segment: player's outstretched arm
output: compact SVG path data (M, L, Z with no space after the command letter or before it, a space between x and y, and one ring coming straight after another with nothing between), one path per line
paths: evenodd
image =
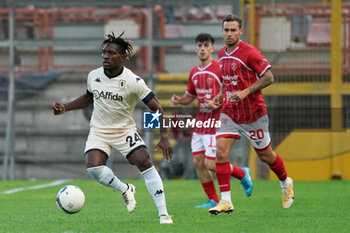
M161 137L155 148L155 151L159 151L157 150L162 149L163 157L165 161L170 162L172 159L172 147L170 143L168 134L167 129L162 127L162 124L160 124L160 133ZM147 104L148 108L154 112L158 111L162 114L161 116L161 120L164 115L164 111L162 107L156 97L153 97Z
M57 102L55 102L52 104L52 108L55 116L56 115L57 115L65 113L67 111L84 108L90 105L93 101L93 97L91 94L87 94L87 93L70 102L65 104Z

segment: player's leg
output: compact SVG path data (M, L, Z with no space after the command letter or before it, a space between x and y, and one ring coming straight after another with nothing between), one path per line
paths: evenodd
M193 132L191 143L191 147L193 158L194 164L196 169L197 175L206 194L208 198L208 201L201 205L195 207L198 208L210 208L216 205L219 201L216 191L214 183L214 179L213 174L209 171L205 165L205 157L204 153L207 153L206 143L205 136L207 135L199 135ZM215 160L215 150L214 152L214 162ZM215 134L214 139L215 141Z
M270 168L276 175L280 181L281 186L282 190L282 202L283 208L288 208L292 205L294 201L293 180L289 177L288 176L282 159L277 153L273 151L270 145L265 149L263 150L256 149L257 154L261 161L267 163Z
M252 123L240 125L242 127L242 131L251 143L255 149L260 160L268 164L271 170L274 172L281 182L282 190L282 202L284 208L289 208L292 204L294 200L293 185L292 179L287 176L287 172L284 165L282 158L276 153L272 150L271 145L271 140L268 128L269 121L267 115L260 117L257 121Z
M232 164L230 164L231 170L231 176L235 177L236 179L240 180L243 187L246 195L247 197L251 196L251 195L253 191L253 183L251 179L250 173L250 169L247 167L240 168ZM206 158L215 160L216 156L215 152L213 155L211 154L213 150L209 147L210 148L206 148ZM211 140L206 143L206 145L212 145L212 146L216 151L216 144L215 140ZM227 137L232 137L238 139L240 138L239 135L233 134ZM215 172L215 163L214 166L211 166L208 168ZM220 137L220 135L217 136ZM211 142L214 141L214 143Z
M253 191L253 183L251 179L250 173L250 169L247 167L240 168L240 167L235 166L232 164L230 164L231 168L231 176L236 178L240 180L243 187L246 195L247 197L251 196L251 195ZM206 154L205 159L205 165L209 171L215 172L215 163L216 155L212 156L214 157L208 156Z
M120 180L118 178L110 168L105 165L107 160L107 154L101 150L95 149L89 149L85 154L85 162L88 172L93 179L100 183L104 185L112 188L121 192L127 205L128 212L133 212L136 207L136 202L134 196L135 188L132 184L128 184L124 183ZM124 197L127 195L127 199Z
M203 153L199 153L194 155L194 162L197 174L197 175L206 194L208 198L208 201L201 205L195 207L198 208L210 208L216 206L219 201L219 199L217 195L214 182L214 178L211 172L212 171L209 171L205 165L205 157Z
M148 152L146 148L141 147L141 148L135 150L127 157L129 161L133 164L139 169L141 173L144 178L146 186L154 201L158 209L158 214L161 224L166 223L164 224L169 224L173 223L172 220L167 211L166 202L162 180L152 163Z
M127 190L128 186L128 185L120 181L109 167L105 166L107 158L107 155L103 152L99 150L95 150L94 149L87 151L85 154L85 162L87 169L87 170L91 177L103 185L111 187L123 193Z
M227 151L223 151L215 154L220 156L220 154L225 153L225 160L227 156L227 161L223 161L228 163L228 157L232 146L234 142L236 139L240 139L241 134L241 130L242 130L238 124L233 121L230 117L225 114L222 113L220 116L220 120L222 124L216 135L217 143L220 138L233 138L234 140L232 143L232 145L227 148L224 149ZM231 169L231 176L232 176L240 180L243 186L245 193L248 197L252 194L253 188L253 183L250 176L250 171L248 167L245 167L242 169L232 164L230 164Z
M230 178L231 176L231 165L228 159L231 148L236 140L236 138L232 137L221 137L217 139L216 152L216 175L219 186L221 197L220 203L216 206L208 210L212 214L219 214L223 212L228 213L233 211L233 206L231 200Z

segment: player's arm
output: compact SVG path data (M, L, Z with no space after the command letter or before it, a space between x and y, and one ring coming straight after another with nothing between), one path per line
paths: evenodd
M55 102L52 104L53 112L54 110L54 115L57 115L65 113L67 111L85 108L91 104L92 102L93 104L93 97L92 93L88 92L86 93L72 101L64 104L59 102Z
M230 98L236 101L244 100L243 99L247 96L252 93L262 89L274 83L274 78L272 72L269 70L267 70L261 78L253 84L245 89L240 91L238 91L233 94L232 94Z
M187 93L186 93L181 97L180 97L174 94L171 98L171 106L175 106L179 104L183 105L187 105L193 102L195 98L195 97L190 95Z
M170 162L172 159L172 147L170 143L168 133L166 128L163 128L162 124L160 124L160 136L161 136L160 140L157 144L155 151L159 151L159 148L162 149L163 155L165 161ZM162 118L164 115L164 111L158 100L151 91L142 101L148 106L148 108L152 111L156 112L158 111L162 114L161 117L161 121L162 123Z

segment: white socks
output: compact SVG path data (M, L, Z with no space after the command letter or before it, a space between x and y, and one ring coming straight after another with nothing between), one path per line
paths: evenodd
M280 181L281 188L282 187L288 187L291 183L290 179L288 176L287 179L283 181Z
M159 216L164 215L168 215L165 198L163 184L161 179L159 175L154 166L140 173L144 176L146 186L154 201L158 209ZM123 193L127 190L128 186L117 178L113 172L109 167L103 165L99 166L87 168L87 170L91 177L103 185L111 187Z
M228 202L232 202L231 199L231 191L227 191L225 192L221 192L221 199L227 201Z
M106 186L112 187L112 188L116 189L122 193L123 193L127 190L128 186L124 183L122 182L118 179L110 168L104 165L100 166L99 166L87 168L87 170L91 177L100 183Z
M159 215L159 216L164 215L168 215L165 198L162 180L161 179L159 175L154 166L140 173L143 175L145 182L146 186L154 201L158 209Z

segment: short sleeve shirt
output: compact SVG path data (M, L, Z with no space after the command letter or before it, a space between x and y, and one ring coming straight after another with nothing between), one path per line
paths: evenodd
M267 70L272 67L269 63L261 54L257 49L250 45L240 41L237 47L229 53L226 50L226 46L223 47L218 53L219 60L225 89L225 100L222 107L222 113L226 114L235 122L240 124L253 122L255 121L267 113L266 107L261 90L255 92L250 94L244 99L237 102L229 98L234 92L242 90L252 85L264 75Z
M110 78L104 74L103 66L94 70L89 73L87 81L87 91L93 94L94 108L90 122L90 126L95 130L103 132L107 132L115 130L123 130L137 127L132 117L132 114L137 103L144 99L151 91L145 83L144 80L135 74L129 69L125 67L120 75Z
M208 120L215 121L219 119L220 109L216 110L212 110L205 107L206 103L205 100L210 100L214 98L219 92L222 84L222 79L219 62L214 60L205 67L196 66L191 70L188 83L187 92L190 96L197 97L198 101L198 107L196 116L196 120L199 120L203 122ZM195 127L194 132L198 134L216 134L216 127L205 127L199 128Z

